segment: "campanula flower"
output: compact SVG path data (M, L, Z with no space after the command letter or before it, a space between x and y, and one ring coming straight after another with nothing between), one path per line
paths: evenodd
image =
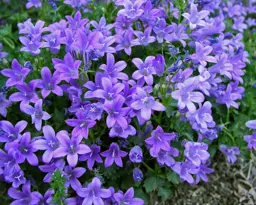
M4 52L2 52L2 46L3 48L2 43L0 43L0 61L1 63L2 59L8 56L8 53Z
M133 178L135 182L141 182L143 179L143 171L142 173L141 169L137 168L134 168L133 171Z
M5 176L5 180L10 183L12 183L12 187L14 188L18 188L21 185L26 183L26 178L24 177L24 173L20 168L16 167L12 172Z
M129 188L125 194L119 192L114 194L114 197L117 202L118 205L126 204L135 205L144 205L144 201L143 200L138 198L134 198L134 190L133 188Z
M118 11L118 15L123 15L130 19L134 19L133 20L139 17L143 14L143 9L141 8L142 4L146 1L142 0L131 1L129 0L125 0L122 5L124 6L124 9L122 9Z
M147 27L144 32L140 31L134 31L134 33L138 39L137 38L138 43L139 43L144 46L146 46L151 43L155 42L156 38L153 36L151 36L152 29L151 27Z
M64 174L67 179L67 182L65 184L66 187L69 187L69 185L75 190L80 189L82 186L78 179L79 178L86 172L86 169L81 167L72 168L71 166L66 166L64 169Z
M112 137L120 137L125 139L129 137L127 136L134 136L136 134L136 130L133 126L129 125L128 124L127 128L123 128L117 123L115 123L113 127L110 129L109 136Z
M32 7L38 8L42 7L42 5L41 0L28 0L28 2L26 4L26 8L29 9Z
M134 163L141 163L143 159L143 154L142 150L139 146L135 146L130 150L129 155L129 159Z
M244 140L248 143L247 147L248 149L252 149L252 147L255 151L256 149L256 134L255 131L252 135L248 135L244 137Z
M222 153L227 157L227 161L230 163L234 163L233 164L235 163L237 159L237 155L240 155L240 152L239 147L236 146L232 147L228 147L225 145L220 145L220 148L219 148Z

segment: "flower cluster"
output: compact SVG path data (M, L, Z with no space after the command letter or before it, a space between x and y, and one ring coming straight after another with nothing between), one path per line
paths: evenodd
M143 181L145 171L154 172L154 161L158 170L175 172L182 180L191 184L209 180L207 174L212 173L209 147L218 139L219 127L213 116L214 107L221 104L228 109L237 109L244 93L243 82L244 69L249 60L242 41L243 31L256 23L251 19L244 20L249 10L241 4L231 0L227 3L218 1L189 1L188 5L179 0L177 5L167 1L158 3L148 0L117 0L109 3L116 13L114 22L110 22L110 18L100 16L99 20L85 18L91 4L89 0L65 0L64 3L77 10L74 15L68 15L59 21L47 25L42 19L35 22L31 19L18 24L22 52L28 53L36 58L44 53L52 56L50 60L46 58L39 72L34 72L30 63L23 66L15 58L12 62L11 67L1 70L1 74L6 77L6 89L0 92L0 113L4 118L8 117L8 111L12 105L18 104L22 116L31 117L31 122L22 120L14 124L5 119L0 122L0 141L4 147L0 151L0 172L5 181L13 185L8 192L9 196L15 200L12 204L50 204L54 190L48 189L43 196L38 192L31 192L29 179L22 168L23 163L39 167L40 171L46 174L42 182L51 183L53 173L59 169L66 180L65 187L68 194L72 189L77 195L65 199L67 204L120 204L142 205L145 201L134 197L134 188L130 188L125 192L112 188L101 188L105 181L100 174L96 173L91 177L95 169L111 167L120 170L124 167L131 169L130 174L138 184ZM218 148L228 157L228 161L234 163L240 150L232 144L222 145ZM189 136L183 134L181 129L176 128L177 123L190 124L194 132L190 132ZM249 149L256 148L256 133L245 137ZM25 7L40 9L44 3L39 0L29 0ZM57 114L61 103L66 104L65 110L60 111L65 118L60 123ZM256 123L252 121L247 123L248 128L256 129ZM6 56L0 43L0 60ZM154 158L153 166L147 165L153 162L147 157ZM232 27L226 22L232 21ZM59 104L53 102L60 99ZM176 126L171 120L176 120ZM29 126L29 131L24 130Z

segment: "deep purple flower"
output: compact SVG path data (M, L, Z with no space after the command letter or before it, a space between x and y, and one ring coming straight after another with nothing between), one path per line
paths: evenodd
M86 139L88 138L89 128L91 128L95 126L96 122L93 120L88 119L88 118L84 113L80 112L76 115L77 119L69 119L65 121L69 126L74 127L73 132L72 130L72 135L75 137L82 137Z
M82 16L80 11L77 11L74 16L74 18L71 16L66 16L66 19L67 17L69 23L69 27L72 31L76 31L78 29L83 29L85 25L86 24L88 23L88 19L83 19L81 18Z
M143 172L138 168L134 168L133 171L133 178L135 182L141 182L143 178Z
M81 156L80 156L79 160L82 161L86 161L87 159L87 165L90 170L92 170L93 165L94 167L95 161L99 163L102 163L103 162L99 154L101 147L94 144L90 146L91 151L88 153Z
M133 126L129 125L128 126L127 128L122 128L119 124L115 123L113 127L111 129L109 133L109 136L112 137L120 137L125 139L129 137L127 136L134 136L136 134L136 130Z
M55 75L61 80L66 80L64 81L69 82L71 78L72 79L78 79L79 75L79 69L81 62L80 60L74 60L71 54L69 53L67 53L64 58L64 60L57 59L53 59L54 67L56 70L54 74Z
M215 57L211 56L208 55L212 52L212 47L210 46L205 46L198 42L195 42L196 50L195 54L192 55L191 58L193 60L196 62L199 62L202 66L206 66L207 64L207 62L213 63L217 63L217 61Z
M124 6L124 9L122 9L118 11L118 15L123 15L131 19L135 19L139 17L143 14L143 9L141 8L142 4L146 1L140 0L133 1L127 0L125 0L122 5Z
M60 37L61 33L60 30L57 30L55 31L50 34L43 36L43 38L45 41L43 45L43 47L45 47L49 48L51 53L56 54L60 50L60 46L63 41L64 38L62 38Z
M109 189L105 189L101 188L101 184L100 180L96 177L95 177L90 184L88 184L87 188L84 188L77 190L77 192L79 196L84 198L83 204L89 205L96 204L100 205L104 205L103 199L107 198L111 196L111 192Z
M134 100L134 101L131 105L131 107L135 110L140 110L141 117L145 120L150 120L151 115L153 110L158 111L165 111L165 107L160 103L161 102L155 101L154 97L151 96L146 93L142 88L138 87L137 86L136 91L137 95Z
M31 70L27 68L23 68L15 58L12 62L12 66L11 64L12 69L5 69L1 71L1 74L9 78L6 82L6 86L9 87L15 85L20 85L24 84L24 81L27 75L28 75L30 71Z
M255 131L252 135L248 135L244 137L244 140L248 143L247 147L248 149L252 149L252 147L255 151L256 149L256 133Z
M57 95L60 96L64 95L63 94L63 92L60 86L56 85L60 82L60 80L57 76L57 75L52 77L50 69L47 67L43 67L41 71L42 80L38 80L38 82L37 87L42 89L41 92L43 98L45 98L52 92Z
M132 61L139 70L135 71L132 76L133 78L134 79L139 81L139 84L144 84L145 81L148 85L153 85L153 75L157 73L156 72L155 69L153 65L153 60L156 58L153 56L148 56L145 60L145 62L144 63L141 59L137 58L132 59Z
M47 120L51 118L51 117L47 112L43 111L42 104L43 101L41 99L37 101L36 102L34 106L35 107L33 107L28 104L24 105L23 110L26 114L30 115L32 120L32 124L35 124L35 128L39 131L41 130L42 122L42 120Z
M26 160L27 160L29 164L33 166L37 166L38 164L38 159L36 155L33 153L37 151L37 150L33 145L33 143L31 143L31 137L30 132L26 132L17 140L13 142L10 143L6 146L7 150L13 150L17 151L18 154L19 152L19 159L22 163L23 162Z
M100 120L102 116L103 108L103 104L99 102L97 103L91 103L85 106L85 111L84 111L87 117L92 120Z
M173 32L174 30L173 26L171 25L166 26L166 22L164 18L161 18L158 24L153 27L153 30L156 35L156 40L157 38L158 43L163 43L164 40L167 40L168 42L170 32Z
M26 4L26 8L29 9L32 7L33 7L37 8L42 7L41 1L39 0L28 0L28 2Z
M239 147L236 146L232 147L228 147L225 145L220 145L220 148L219 148L222 153L227 157L227 160L230 164L230 162L234 164L235 163L237 159L237 155L240 155L240 152Z
M34 193L36 194L35 195L39 200L38 205L51 205L52 201L52 195L54 194L54 190L50 189L48 189L45 193L43 197L39 192Z
M125 204L134 205L144 205L144 201L141 199L137 198L133 198L134 196L134 190L133 188L129 188L125 194L123 194L119 192L114 194L114 197L118 204L119 205Z
M14 126L8 121L0 121L0 127L3 132L0 136L0 142L12 142L17 139L21 136L21 132L26 128L28 123L27 122L22 120L22 121L17 122L15 126Z
M126 54L130 56L132 51L131 47L138 45L140 44L134 39L133 38L133 31L131 30L127 30L124 34L120 35L122 34L117 34L116 37L116 42L118 45L116 47L116 51L124 50Z
M54 151L55 150L59 147L59 142L55 135L55 131L54 130L51 126L47 125L43 127L43 131L44 137L40 139L35 140L32 144L34 145L32 146L39 150L46 150L42 156L43 162L48 163L52 160Z
M197 7L193 2L190 7L190 13L183 13L182 16L183 16L189 21L190 29L192 29L192 30L196 28L198 26L196 25L203 26L207 23L202 19L204 19L209 15L209 11L205 10L200 10L202 11L198 12Z
M4 117L6 117L7 113L7 108L11 106L12 103L8 100L7 101L5 93L1 92L0 93L0 114Z
M201 165L201 163L204 163L209 159L210 155L207 151L208 149L208 145L204 143L198 142L188 142L190 141L186 142L184 146L185 148L184 154L188 160L189 160L197 167Z
M196 105L195 107L194 102L196 103L200 103L204 101L204 95L200 92L193 91L197 85L198 81L196 78L190 78L186 80L185 79L184 83L178 83L177 86L179 90L173 91L172 93L172 97L177 100L178 100L178 105L179 109L180 109L189 108L187 109L191 112L194 112L196 109Z
M132 29L132 20L127 18L127 17L123 15L119 15L115 20L115 23L114 23L116 34L120 34L120 35L126 32L127 31Z
M115 82L116 79L123 80L128 80L128 75L122 72L121 72L127 65L128 64L124 61L119 61L115 63L115 59L113 54L108 53L107 56L107 64L103 64L98 68L105 71L104 74L105 74L112 79L111 80Z
M10 149L9 149L7 154L3 151L0 148L0 167L4 168L3 173L5 174L3 175L8 175L13 172L14 169L19 167L17 165L24 162L22 158L21 156L20 158L20 154L18 150Z
M198 173L196 175L196 184L198 184L200 180L201 179L206 182L208 182L208 178L206 174L210 174L214 172L214 170L204 165L200 165L198 169Z
M65 185L68 187L69 187L69 183L71 187L75 190L76 190L82 187L82 186L78 179L79 178L86 172L86 169L81 167L72 168L71 166L66 166L64 169L65 176L67 179L67 181Z
M14 188L18 188L21 185L26 183L26 180L24 176L24 172L19 168L16 167L11 173L6 173L5 178L6 181L10 183L12 183L12 187Z
M56 136L60 143L60 146L54 151L53 156L55 158L67 156L67 160L69 165L73 167L74 167L77 165L78 161L78 155L86 154L91 152L91 149L85 144L80 144L83 138L81 137L83 136L77 137L72 136L70 139L68 132L66 131L59 131Z
M159 126L153 131L152 130L151 136L144 141L147 143L147 144L153 146L150 148L150 152L151 156L156 157L160 150L169 151L171 151L170 142L172 140L176 137L176 134L174 133L165 133L163 129Z
M114 126L116 122L121 128L125 129L128 127L128 123L126 118L125 117L130 109L131 108L125 107L123 107L124 101L125 103L125 98L124 98L120 95L111 103L113 104L106 104L104 108L105 110L108 114L106 121L108 127L110 128Z
M27 183L22 186L22 191L20 191L11 187L8 191L8 195L12 198L16 200L9 205L29 205L27 204L33 205L37 205L40 200L39 199L37 196L38 192L31 192L31 186L29 180Z
M120 149L118 145L119 144L113 143L112 143L107 151L102 152L101 155L104 157L106 157L105 162L105 167L109 167L115 162L119 167L123 167L122 159L121 158L126 156L127 154L128 153L121 150Z
M135 146L130 150L129 155L130 160L134 163L141 163L143 159L143 154L142 150L139 146Z
M158 77L162 76L165 68L165 60L164 56L160 55L156 55L158 56L152 61L152 66L153 66L157 76L160 76Z
M175 163L175 159L174 161L173 157L177 157L179 154L179 153L178 149L174 148L172 148L171 146L170 151L168 151L160 150L157 154L156 159L157 157L157 162L162 166L167 165L165 166L172 167Z

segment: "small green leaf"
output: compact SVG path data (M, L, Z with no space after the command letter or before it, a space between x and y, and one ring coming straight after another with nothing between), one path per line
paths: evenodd
M172 184L176 184L176 185L180 183L180 178L179 177L175 172L171 171L172 172L168 172L167 177L168 181L174 183Z
M158 197L159 195L164 201L171 197L173 194L173 193L172 189L164 187L159 187L158 193Z

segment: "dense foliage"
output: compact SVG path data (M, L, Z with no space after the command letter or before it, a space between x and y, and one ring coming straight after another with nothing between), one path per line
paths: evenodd
M256 127L255 86L254 82L256 74L255 53L256 42L255 25L256 2L209 0L114 0L104 1L82 0L47 1L33 0L24 1L4 0L0 5L0 87L0 164L1 188L0 203L18 205L51 204L97 205L110 204L129 204L133 205L148 204L151 194L156 195L161 202L168 199L177 185L182 182L193 184L208 182L208 175L215 171L210 167L216 153L220 150L227 158L228 162L235 163L239 157L243 160L248 160L256 149L256 132L251 135L243 136Z

